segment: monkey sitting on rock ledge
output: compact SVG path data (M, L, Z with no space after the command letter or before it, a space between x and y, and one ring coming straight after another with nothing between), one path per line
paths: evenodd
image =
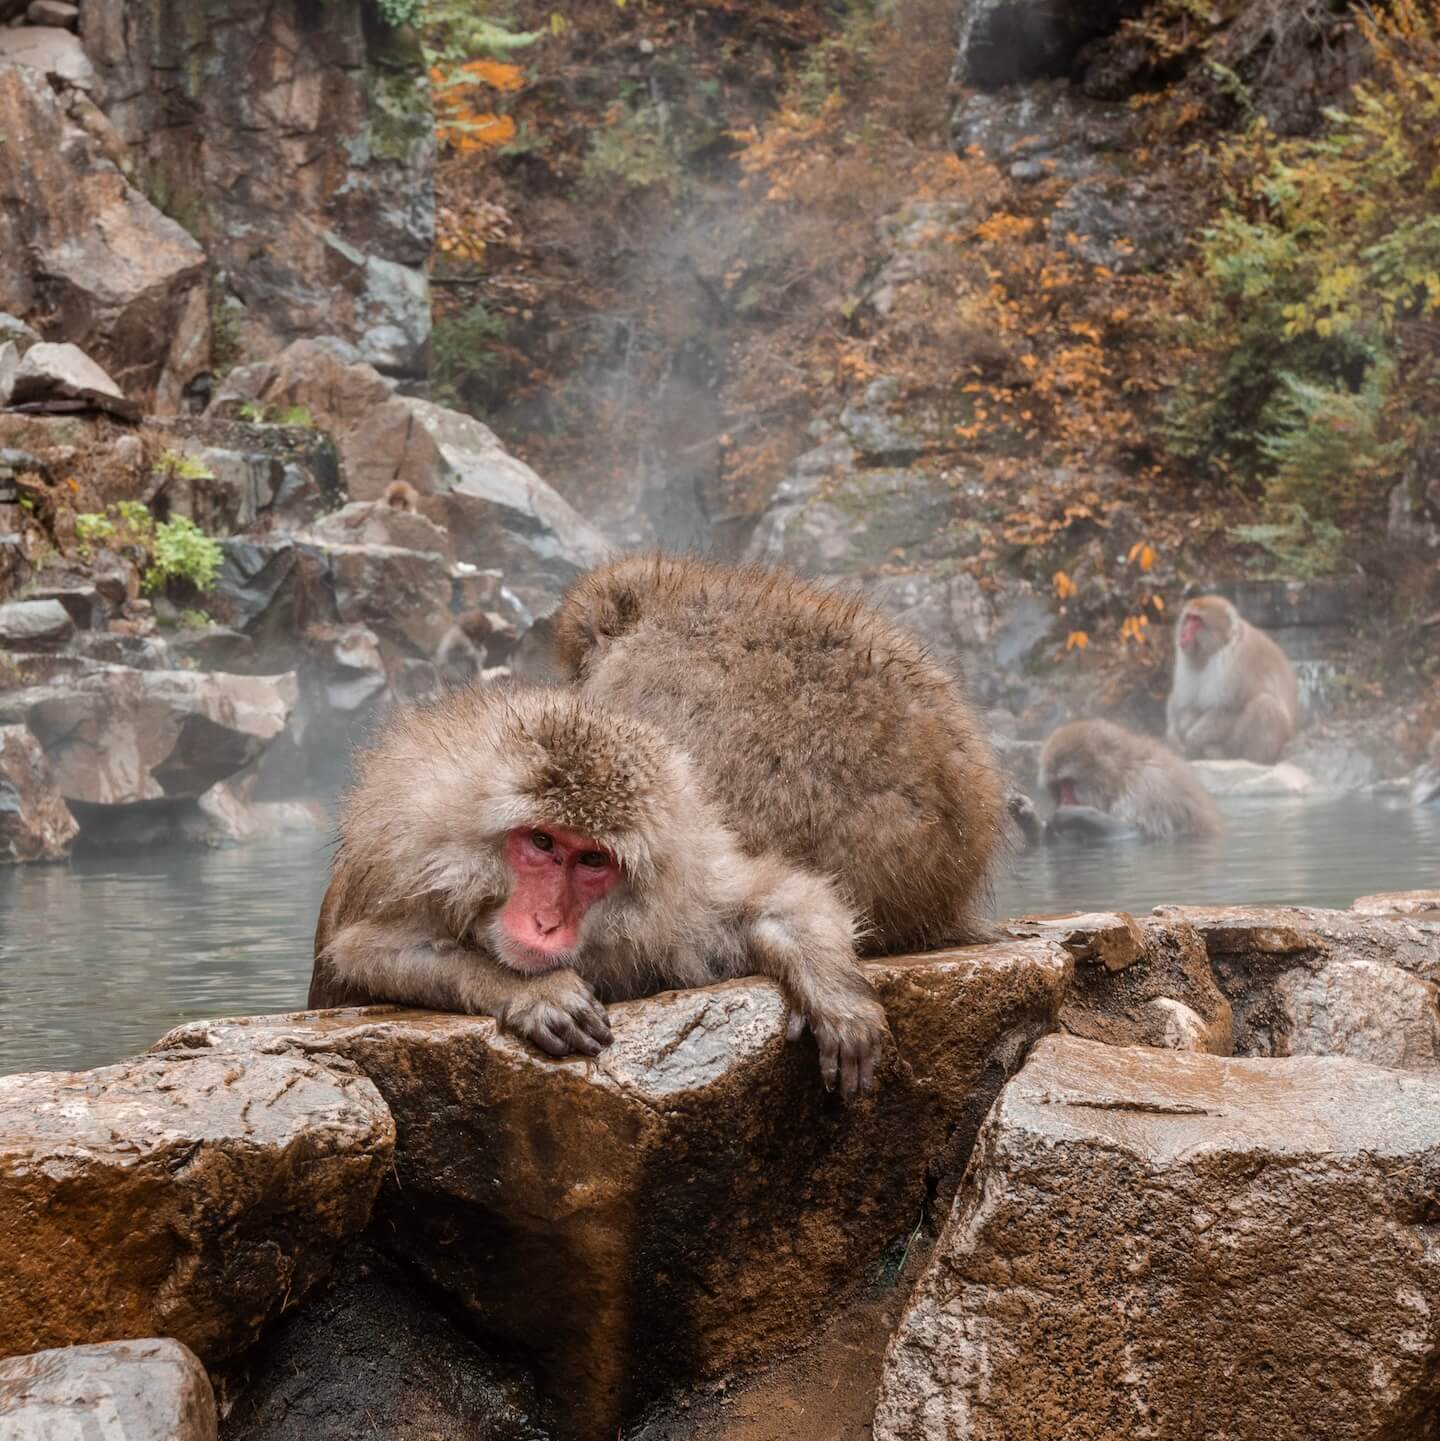
M986 738L957 687L913 639L859 601L777 572L657 556L623 560L579 580L556 617L557 648L574 681L568 688L471 689L401 713L365 757L341 821L339 849L317 929L309 1005L319 1007L384 1001L487 1014L552 1054L597 1054L611 1039L603 1004L757 972L780 983L792 1010L790 1039L814 1032L824 1084L848 1097L869 1089L888 1023L858 964L858 954L979 939L989 932L978 913L1005 822L1002 788Z

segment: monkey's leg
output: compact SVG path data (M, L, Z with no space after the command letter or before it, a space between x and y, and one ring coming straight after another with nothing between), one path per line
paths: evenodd
M807 1025L817 1040L822 1078L827 1090L838 1084L845 1099L872 1088L876 1054L889 1034L885 1013L860 968L855 952L854 920L826 881L798 871L784 871L763 886L753 903L747 948L760 971L781 983L792 1010L786 1039L797 1040Z
M1279 701L1271 695L1263 694L1253 698L1238 717L1232 736L1235 750L1245 758L1260 764L1274 764L1278 759L1291 732L1289 716Z
M1237 718L1234 710L1226 708L1217 708L1201 713L1186 734L1184 750L1188 757L1201 758L1211 754L1218 759L1236 755L1233 733Z
M311 999L334 986L349 996L490 1016L554 1056L578 1052L593 1056L613 1040L605 1012L588 985L575 971L565 968L526 976L502 966L481 950L434 937L407 923L363 920L340 929L318 958Z

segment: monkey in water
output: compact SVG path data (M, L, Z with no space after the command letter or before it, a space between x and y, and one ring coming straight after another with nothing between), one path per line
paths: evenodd
M1189 765L1156 739L1136 734L1105 720L1082 720L1061 725L1046 741L1040 756L1040 782L1056 806L1048 824L1052 832L1102 836L1137 833L1145 837L1164 838L1185 834L1212 835L1223 829L1218 810Z
M359 775L340 822L340 845L317 927L310 1007L390 1001L489 1015L549 1053L596 1055L612 1039L603 1003L759 972L778 980L791 1006L790 1039L808 1025L817 1038L823 1080L849 1097L870 1087L887 1019L855 960L855 919L832 882L776 848L747 853L687 756L644 720L610 712L565 689L495 688L458 690L427 706L403 710L360 761Z
M1240 758L1263 764L1273 764L1296 732L1299 706L1296 674L1280 648L1263 632L1246 622L1228 600L1214 595L1190 599L1181 612L1176 630L1174 675L1167 705L1167 737L1171 745L1189 757Z
M987 738L957 686L913 638L856 598L814 586L785 573L661 555L624 558L590 573L573 586L554 619L558 657L583 696L607 708L647 719L690 755L747 854L776 853L834 881L857 920L862 951L875 954L979 940L992 933L979 913L1007 822L1004 790Z

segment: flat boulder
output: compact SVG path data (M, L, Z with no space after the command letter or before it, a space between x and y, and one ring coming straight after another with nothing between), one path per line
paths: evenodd
M1433 1243L1433 1207L1440 1190L1440 1080L1333 1058L1242 1060L1111 1047L1073 1038L1048 1038L1002 1092L979 1137L967 1180L889 1349L874 1425L876 1441L1109 1441L1116 1436L1225 1437L1230 1441L1360 1441L1428 1435L1440 1400L1440 1253Z
M202 1365L186 1346L172 1339L154 1338L53 1349L0 1360L0 1429L9 1441L177 1441L217 1441L217 1414L211 1383Z
M71 639L75 629L74 622L64 605L53 599L13 601L0 605L0 650L29 650L42 651L58 649Z
M67 857L79 827L59 791L40 744L25 726L0 726L0 864L61 860Z
M1210 794L1218 796L1262 796L1267 797L1304 796L1318 789L1314 777L1298 766L1285 762L1267 766L1244 760L1192 760L1191 765L1198 779Z
M339 1245L364 1227L394 1144L394 1123L373 1084L352 1070L296 1055L218 1055L180 1050L86 1072L21 1074L0 1078L0 1331L0 1355L148 1334L173 1336L212 1366L252 1342L265 1322L294 1304L325 1274Z
M670 1384L723 1373L798 1340L918 1222L931 1176L958 1169L997 1089L1036 1037L1051 1028L1072 964L1056 944L1030 939L873 963L867 968L887 1007L898 1048L882 1065L874 1095L847 1106L821 1087L813 1042L786 1043L786 1005L777 987L757 980L668 994L611 1008L616 1042L597 1059L552 1060L483 1019L382 1008L192 1024L161 1042L225 1055L332 1053L349 1060L374 1081L396 1118L398 1141L393 1181L384 1188L376 1234L458 1305L471 1324L535 1366L557 1436L606 1436Z
M284 729L297 695L294 676L242 676L92 664L0 697L0 724L22 722L37 736L53 769L58 788L67 801L113 807L143 801L196 797L256 760Z

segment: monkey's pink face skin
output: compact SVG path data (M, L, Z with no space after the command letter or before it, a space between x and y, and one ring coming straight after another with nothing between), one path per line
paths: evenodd
M1183 651L1188 651L1193 647L1197 634L1204 626L1204 621L1199 615L1193 612L1188 612L1182 615L1179 626L1178 641L1179 646Z
M518 828L507 835L502 852L513 882L510 895L498 918L504 941L500 959L517 971L542 972L564 965L578 947L580 927L589 908L613 889L622 876L617 861L587 836L553 828Z
M1059 778L1052 783L1051 789L1054 802L1057 806L1073 806L1077 804L1077 799L1075 782L1068 778Z

